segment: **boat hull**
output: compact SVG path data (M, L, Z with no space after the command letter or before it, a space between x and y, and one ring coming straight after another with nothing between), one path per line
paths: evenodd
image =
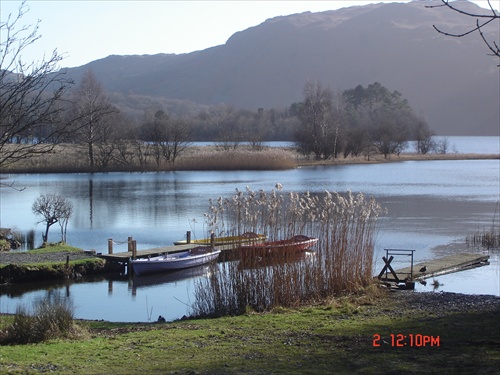
M311 248L317 243L318 239L305 236L299 235L286 240L276 241L272 241L246 245L244 244L239 247L243 250L254 251L262 251L266 252L275 251L303 251L307 250Z
M221 251L208 247L198 247L185 251L153 257L133 260L131 262L133 270L136 275L140 275L153 273L164 272L189 268L199 266L213 261L217 259Z

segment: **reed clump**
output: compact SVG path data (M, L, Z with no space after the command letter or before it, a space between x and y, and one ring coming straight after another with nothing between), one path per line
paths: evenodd
M223 150L218 150L211 148L204 148L206 149L179 158L175 165L175 169L182 170L270 170L291 169L296 167L296 158L294 154L287 150L270 148L258 151L243 148L239 149Z
M51 152L33 158L25 159L4 167L5 172L14 173L69 173L94 172L129 171L161 171L184 170L260 170L291 169L297 166L297 154L289 150L276 148L265 148L261 150L256 150L242 146L236 149L220 150L215 147L209 146L198 147L189 145L174 161L156 160L152 149L146 144L126 144L114 150L113 156L103 160L97 159L94 168L90 168L85 146L80 144L59 144Z
M285 254L272 251L266 254L255 254L246 249L233 249L236 254L233 260L220 263L217 272L212 272L209 278L197 281L193 311L195 316L218 316L243 313L250 309L256 311L269 311L278 306L292 307L324 300L334 296L355 293L372 284L373 248L377 217L383 212L382 208L373 198L368 199L362 194L327 192L317 194L289 192L281 193L282 186L278 184L269 194L262 190L256 192L248 188L244 191L236 190L234 197L211 200L209 213L205 215L209 230L218 236L229 235L240 235L246 232L265 234L269 241L287 239L299 234L319 238L313 252L289 252Z
M500 221L498 221L497 216L500 206L500 202L497 202L492 222L489 228L486 228L481 231L477 231L466 236L466 242L467 246L472 247L482 247L488 249L496 249L500 248Z

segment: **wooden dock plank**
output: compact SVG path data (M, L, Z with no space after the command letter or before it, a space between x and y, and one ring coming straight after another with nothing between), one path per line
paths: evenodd
M489 264L489 255L467 254L460 253L437 259L434 259L419 263L413 266L413 274L411 278L413 280L418 281L437 276L452 273ZM411 274L411 267L407 267L395 271L399 278L403 280ZM427 271L423 272L418 271L425 266Z
M200 246L205 246L198 244L185 244L181 245L173 245L141 250L137 250L136 255L137 258L141 258L151 256L156 256L161 254L170 253L174 253L188 250ZM97 255L100 257L107 260L123 263L126 263L133 255L131 251L126 252L119 252L111 254L104 254L104 253ZM218 245L214 247L220 250L226 250L235 248L233 243L229 245Z
M136 255L138 258L157 255L165 253L173 253L188 250L198 246L200 246L195 244L187 244L185 245L174 245L162 247L148 249L142 250L137 250ZM98 255L105 259L113 260L118 261L126 261L133 256L131 250L126 252L119 252L111 254L104 254Z

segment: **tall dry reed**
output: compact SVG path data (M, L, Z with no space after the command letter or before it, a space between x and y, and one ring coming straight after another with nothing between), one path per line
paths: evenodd
M226 151L218 150L211 146L197 147L187 147L184 153L179 156L174 163L162 160L158 163L155 162L153 153L149 145L137 143L125 143L119 147L115 148L111 156L104 161L99 158L99 153L96 153L96 163L93 172L128 171L160 171L183 170L262 170L291 169L297 166L296 154L285 149L268 148L258 151L246 148L235 149ZM56 146L52 152L29 159L21 160L14 164L5 167L5 172L16 173L30 172L49 173L67 173L90 172L86 145L62 144Z
M180 157L175 166L175 169L182 170L267 170L290 169L296 167L296 160L295 155L291 152L286 150L269 148L264 150L257 151L249 149L223 150L216 150L208 147L207 149Z
M217 236L242 234L249 231L267 235L269 241L285 239L300 234L318 238L314 253L308 253L293 259L291 254L285 255L274 252L263 257L255 254L255 258L261 261L248 265L244 260L254 255L244 250L234 249L238 255L235 260L220 263L217 272L213 272L210 277L199 281L196 286L193 308L194 315L202 316L209 315L216 316L241 313L247 310L266 311L278 306L295 306L359 290L371 283L372 274L374 238L376 221L382 210L379 204L373 199L366 199L363 194L325 192L321 194L299 193L282 193L280 184L268 194L262 190L255 192L248 188L244 191L237 190L231 198L220 198L210 201L210 208L206 216L208 226Z
M466 242L467 246L472 247L482 247L488 249L496 249L500 248L500 222L497 217L499 210L500 206L500 202L497 201L494 214L492 222L489 228L469 234L466 238Z

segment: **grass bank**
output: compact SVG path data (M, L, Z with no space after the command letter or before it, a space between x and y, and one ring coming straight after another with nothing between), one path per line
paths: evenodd
M0 373L31 374L42 372L58 374L328 374L424 374L429 373L452 374L497 374L500 363L498 325L499 303L484 309L469 309L474 303L466 297L459 305L459 309L446 309L457 301L444 304L441 299L454 298L454 295L437 294L426 303L428 295L413 293L410 300L405 298L405 291L374 296L345 297L320 305L291 310L277 309L272 313L260 314L248 313L242 316L213 319L185 320L162 324L121 324L102 322L79 322L87 331L87 335L73 340L61 339L38 344L3 346L0 351ZM435 338L433 344L420 342L399 347L392 343L391 333ZM13 317L0 316L0 326L5 329Z
M72 279L78 278L84 275L105 273L110 271L110 270L104 259L94 257L81 249L73 247L63 243L51 244L39 249L32 250L25 252L4 252L0 253L0 284L9 283L29 282L45 280Z

